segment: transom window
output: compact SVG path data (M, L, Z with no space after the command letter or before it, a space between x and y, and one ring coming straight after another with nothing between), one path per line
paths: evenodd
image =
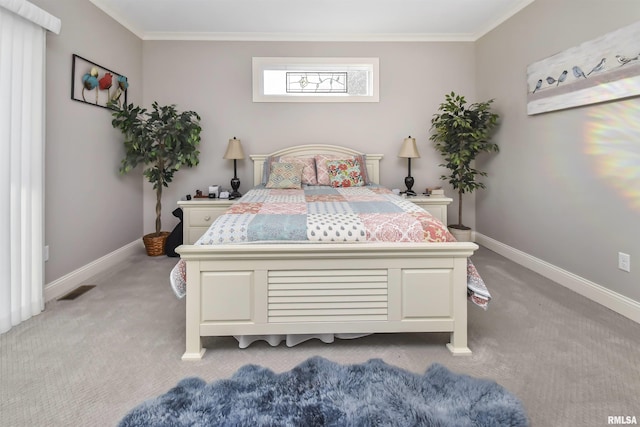
M378 58L275 58L253 57L253 102L378 102Z

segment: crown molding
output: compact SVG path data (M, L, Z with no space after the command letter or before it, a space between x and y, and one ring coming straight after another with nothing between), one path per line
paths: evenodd
M315 42L475 42L495 28L535 1L536 0L522 0L485 26L483 30L476 33L293 33L261 32L146 32L109 6L105 0L88 0L139 38L143 40L168 41L236 41Z
M144 40L144 31L132 23L120 14L111 8L104 2L101 0L88 0L109 16L139 38Z
M505 10L504 13L497 17L484 27L484 29L478 32L474 36L474 41L479 39L512 17L526 7L536 0L523 0L510 8Z
M310 33L269 33L247 32L147 32L140 38L144 40L181 41L275 41L282 42L291 41L298 42L302 41L311 42L472 42L477 39L473 34L434 34L420 33L412 34L408 33L352 34Z

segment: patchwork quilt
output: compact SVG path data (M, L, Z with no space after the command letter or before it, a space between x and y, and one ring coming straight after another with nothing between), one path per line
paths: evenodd
M269 189L257 187L249 191L223 215L218 217L195 244L205 245L282 242L450 242L455 240L444 224L420 207L406 199L399 197L386 188L377 186L334 188L326 186L308 186L301 189ZM485 309L490 299L490 294L472 262L468 260L468 297L474 303ZM171 273L171 284L176 295L181 299L186 293L185 261L180 260Z

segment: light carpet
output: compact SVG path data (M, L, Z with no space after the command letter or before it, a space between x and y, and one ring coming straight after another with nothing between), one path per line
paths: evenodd
M452 357L445 345L449 339L448 334L378 334L354 340L339 340L329 345L314 339L289 349L284 344L273 348L263 341L241 350L233 337L210 338L204 341L208 350L201 362L185 362L180 359L185 349L185 304L175 297L166 278L177 259L165 257L147 257L141 247L140 253L118 267L83 283L97 286L73 301L50 301L44 312L0 335L0 427L44 426L114 426L137 404L166 392L185 377L197 376L208 382L228 378L245 364L258 364L277 372L285 372L312 356L320 356L342 364L362 363L374 357L414 373L423 373L432 363L438 363L453 371L498 382L522 401L532 426L575 427L606 427L609 416L626 415L640 417L640 325L484 248L480 248L473 256L474 263L489 287L493 298L487 312L469 303L469 346L473 353L471 357Z

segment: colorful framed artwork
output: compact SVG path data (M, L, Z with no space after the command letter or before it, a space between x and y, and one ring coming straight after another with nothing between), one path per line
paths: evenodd
M71 98L76 101L105 108L108 108L109 101L114 101L121 105L126 104L127 100L127 91L129 84L127 77L99 65L78 55L72 54L72 65Z
M631 25L606 34L598 38L561 52L543 60L533 63L527 67L527 110L530 115L630 97L640 95L640 21Z

